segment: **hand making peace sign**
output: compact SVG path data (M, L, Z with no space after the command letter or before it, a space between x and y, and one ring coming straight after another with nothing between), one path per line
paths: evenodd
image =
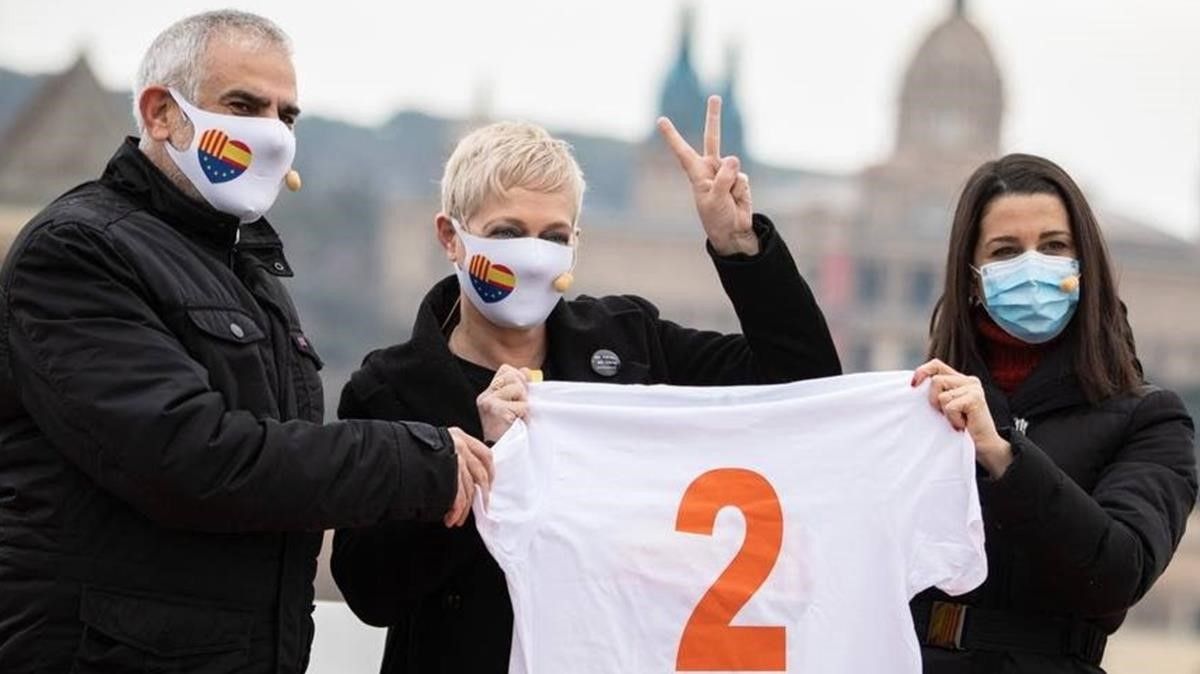
M751 225L752 207L748 175L740 172L740 159L734 156L720 157L720 142L721 97L713 95L708 99L704 138L704 155L698 154L679 133L668 118L660 117L657 122L658 129L675 155L691 183L698 213L709 240L716 252L723 256L739 253L753 255L759 253L759 241Z

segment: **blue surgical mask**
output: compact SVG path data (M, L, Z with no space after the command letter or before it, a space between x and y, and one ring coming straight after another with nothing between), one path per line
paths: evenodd
M1027 343L1038 344L1052 340L1064 330L1073 316L1079 299L1079 261L1073 258L1047 255L1031 250L1019 256L1008 260L989 263L976 270L981 278L984 305L989 315L1007 333Z

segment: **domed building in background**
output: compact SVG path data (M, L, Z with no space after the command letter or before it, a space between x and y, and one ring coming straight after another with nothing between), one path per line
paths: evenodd
M849 370L897 369L914 367L925 359L929 316L940 292L945 253L955 201L966 178L981 163L1000 154L1005 99L1002 76L985 35L967 18L963 2L955 2L947 16L930 31L908 62L898 95L895 139L891 155L857 175L855 203L840 215L842 222L830 228L817 224L825 248L818 266L829 297L824 304L841 349L844 363Z
M885 212L868 212L866 218L886 228L896 219L896 208L901 207L907 218L947 221L941 213L946 191L954 191L977 165L999 155L1004 112L1003 81L990 47L982 31L966 18L962 2L957 2L953 10L921 43L906 69L898 99L894 152L882 163L863 172L864 188ZM926 225L938 235L947 230Z
M986 39L981 31L965 17L963 4L959 2L952 13L933 29L918 49L905 74L900 99L895 153L896 159L909 158L924 161L941 158L959 160L965 157L983 158L994 156L999 150L1004 107L1003 85L1001 75Z

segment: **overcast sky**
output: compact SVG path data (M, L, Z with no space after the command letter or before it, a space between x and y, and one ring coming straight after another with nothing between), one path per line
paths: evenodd
M446 0L310 3L299 0L246 0L236 6L267 15L284 27L296 41L302 104L306 111L374 125L402 107L462 116L480 99L489 100L493 116L526 118L556 127L639 139L652 128L659 84L676 48L678 0ZM1196 237L1200 226L1200 2L1182 0L967 0L967 14L988 36L1007 85L1004 148L1044 154L1064 165L1085 187L1094 203L1145 219L1181 236ZM764 160L798 166L851 172L886 156L892 144L897 93L903 71L925 33L951 10L951 0L698 0L696 53L700 74L715 86L724 73L724 50L733 41L744 46L738 81L751 152ZM82 47L102 80L112 88L127 88L141 53L159 30L182 15L224 5L191 1L0 0L0 65L31 73L62 69Z

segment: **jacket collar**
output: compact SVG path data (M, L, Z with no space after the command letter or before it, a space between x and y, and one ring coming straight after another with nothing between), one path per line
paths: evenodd
M394 392L414 414L416 418L446 425L459 425L467 432L479 437L482 432L474 402L476 394L449 348L448 340L442 326L446 323L447 329L454 324L447 321L459 296L459 289L456 277L449 277L435 285L426 295L419 307L409 342L392 351L391 358L384 362L388 374L396 375L385 379Z
M186 236L223 249L231 248L236 244L251 248L265 248L282 249L282 244L277 233L264 218L240 227L240 241L238 219L188 195L176 185L139 149L137 137L127 137L109 161L100 180L102 184L132 197L135 202L151 211L161 220ZM272 271L281 275L290 275L290 267L284 263L286 274L271 266Z
M434 285L420 304L409 341L377 353L374 364L380 377L415 418L450 425L459 425L469 432L479 432L474 391L449 348L447 336L458 320L455 305L461 295L457 276L451 275ZM612 324L613 313L587 309L595 304L560 300L547 320L547 366L551 378L569 381L599 381L613 383L644 383L649 369L644 345L622 344L622 335L625 331ZM605 377L596 373L590 366L591 353L602 348L611 348L620 354L623 362L616 376Z
M978 373L984 384L986 398L997 428L1012 427L1014 418L1028 419L1088 403L1077 377L1074 364L1073 353L1069 346L1069 340L1061 340L1050 348L1027 378L1010 396L1006 396L992 378L982 359L975 360L972 370Z

